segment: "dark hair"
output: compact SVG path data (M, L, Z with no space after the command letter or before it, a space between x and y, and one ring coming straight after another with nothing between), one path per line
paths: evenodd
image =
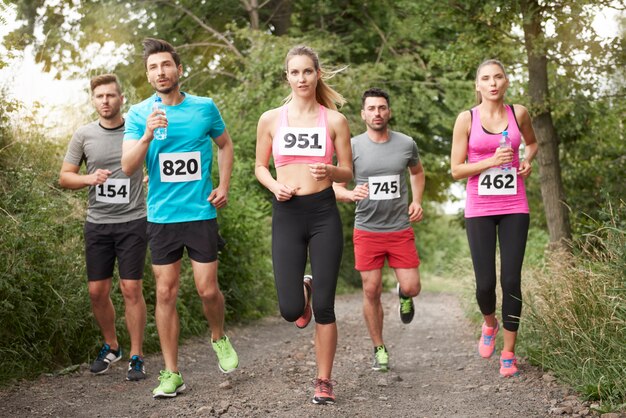
M367 97L384 97L387 102L387 106L390 107L390 101L389 94L385 91L379 88L370 88L363 93L362 98L362 108L364 108L364 105Z
M318 54L313 49L307 46L301 45L292 48L286 55L284 66L286 72L288 69L288 64L291 59L296 56L308 56L313 62L315 70L319 70L321 72L321 76L318 80L316 88L316 100L321 104L330 109L337 110L337 105L341 106L346 103L345 98L326 83L325 80L332 78L336 74L345 69L346 67L333 71L328 71L320 67ZM284 103L288 103L292 98L292 92L284 99Z
M484 61L478 66L478 67L476 71L475 81L477 84L480 71L482 68L488 65L495 65L499 66L503 73L506 79L508 79L505 69L503 65L499 60L495 59L488 59ZM482 101L482 97L480 92L476 91L476 101L479 105Z
M177 67L181 64L180 58L174 47L166 41L158 39L152 38L145 38L142 43L144 48L143 53L144 67L145 65L147 69L147 60L149 56L158 53L165 52L170 53Z
M118 79L115 74L103 74L96 76L92 77L90 81L90 87L92 95L94 91L98 86L108 84L115 83L118 92L121 96L121 87Z

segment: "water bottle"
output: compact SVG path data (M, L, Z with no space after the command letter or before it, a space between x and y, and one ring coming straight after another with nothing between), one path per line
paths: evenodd
M154 129L153 136L154 134L154 139L159 140L165 140L167 137L167 128L159 127ZM159 110L163 112L162 118L163 116L165 119L165 107L162 102L162 99L157 95L153 104L153 111Z
M508 136L508 130L507 132L506 130L502 132L502 136L499 142L499 147L502 148L510 148L512 147L510 138ZM512 162L508 162L501 165L500 168L504 170L510 170L512 166Z

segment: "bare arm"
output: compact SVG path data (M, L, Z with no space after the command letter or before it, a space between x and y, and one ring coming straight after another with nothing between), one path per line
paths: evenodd
M493 156L474 163L467 163L467 153L471 123L471 117L469 112L465 111L458 116L454 126L451 156L451 169L452 177L457 180L467 178L478 174L490 168L498 166L512 161L513 155L512 149L497 148Z
M515 113L519 119L521 133L526 146L525 148L524 159L520 164L518 171L518 174L525 178L526 178L531 174L532 168L532 161L535 157L538 151L538 145L529 113L525 107L520 105L514 105L515 109Z
M334 128L335 135L334 140L334 144L337 161L337 165L325 164L309 164L311 173L316 180L323 180L327 178L337 182L346 183L352 179L352 153L350 143L350 133L347 119L341 113L334 111L328 111L329 122Z
M78 174L81 167L67 162L63 162L62 167L60 172L59 183L63 188L71 189L73 190L80 189L85 187L104 183L112 172L104 169L98 169L93 173L84 175Z
M218 209L225 206L228 202L228 194L234 159L234 148L233 143L227 131L225 129L224 132L214 140L218 147L218 158L217 158L219 170L219 185L213 189L208 198L208 201Z
M409 176L412 195L412 200L409 206L409 220L412 222L417 222L421 221L423 217L422 200L425 187L425 173L420 160L417 165L408 168L409 172Z
M161 111L155 111L149 115L146 121L146 127L143 136L138 140L124 140L123 143L121 164L122 170L127 176L131 176L136 170L142 167L150 144L154 137L154 129L161 127L166 128L168 123L166 118L162 117Z
M288 200L295 194L297 190L286 185L284 185L275 180L269 170L269 164L272 148L272 136L271 131L273 118L277 117L276 111L268 111L263 114L259 120L257 127L256 158L255 163L255 175L260 183L276 196L278 201L284 201Z

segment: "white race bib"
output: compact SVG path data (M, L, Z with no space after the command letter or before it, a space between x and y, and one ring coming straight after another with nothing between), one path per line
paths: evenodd
M184 182L200 180L202 179L201 161L201 153L197 151L195 152L173 153L160 153L159 156L160 174L162 182Z
M390 175L388 176L373 176L368 178L369 196L370 200L387 200L400 198L400 175Z
M517 169L513 167L509 170L505 170L498 167L494 167L484 171L479 176L478 191L478 195L513 195L517 194Z
M108 178L104 183L95 186L96 194L96 201L105 203L124 204L129 204L130 188L130 179L118 179Z
M325 156L326 152L326 127L305 128L301 127L281 127L278 132L278 136L273 140L278 142L278 146L279 155L292 156Z

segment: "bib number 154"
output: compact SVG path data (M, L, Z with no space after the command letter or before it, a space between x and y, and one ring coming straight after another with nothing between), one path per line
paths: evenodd
M517 194L517 172L515 168L508 170L504 170L500 168L491 168L481 173L479 177L478 192L479 195L513 195Z

